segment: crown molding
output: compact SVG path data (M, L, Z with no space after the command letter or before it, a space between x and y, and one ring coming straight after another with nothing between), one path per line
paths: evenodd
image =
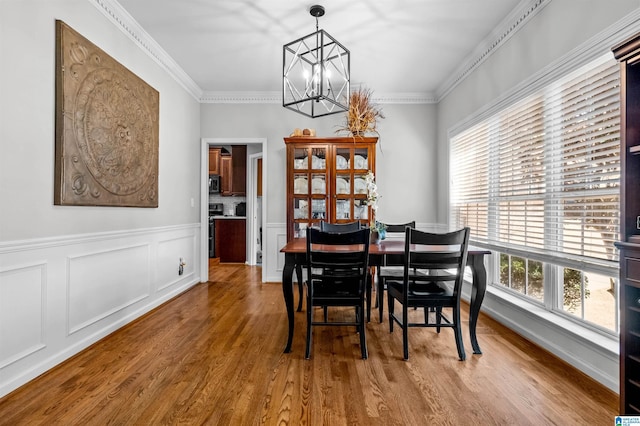
M522 28L547 5L553 0L522 0L520 4L504 19L497 25L495 30L479 44L469 56L468 60L464 62L452 73L450 77L441 84L436 91L438 102L441 100L459 84L473 71L492 55L495 51L505 43Z
M248 92L237 92L215 91L204 91L200 99L200 103L229 104L277 104L282 102L281 93L276 91Z
M208 91L203 93L200 99L200 103L227 104L282 104L282 99L281 92L232 92ZM423 93L392 93L380 94L374 93L372 100L380 104L429 104L438 103L435 94Z
M116 0L87 0L91 3L99 10L117 27L124 33L171 76L190 94L197 100L201 98L203 91L174 60L137 22Z

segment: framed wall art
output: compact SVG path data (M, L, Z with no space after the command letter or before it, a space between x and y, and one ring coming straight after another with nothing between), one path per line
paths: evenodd
M159 93L130 71L63 22L56 20L56 115L54 205L144 207L158 207Z

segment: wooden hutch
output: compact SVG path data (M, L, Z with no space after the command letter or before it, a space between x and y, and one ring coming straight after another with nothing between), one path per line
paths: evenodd
M640 33L634 37L612 48L615 57L620 63L620 85L621 89L620 108L620 160L621 164L620 231L621 240L615 244L620 250L620 286L619 295L620 317L620 414L633 415L640 415Z
M377 138L373 137L284 137L287 155L287 241L305 236L305 229L310 226L316 226L322 221L333 223L344 223L356 221L367 224L372 216L371 207L367 205L367 195L365 176L370 170L375 174Z

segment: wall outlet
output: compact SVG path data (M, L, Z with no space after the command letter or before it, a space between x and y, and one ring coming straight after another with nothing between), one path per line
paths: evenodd
M179 264L178 275L182 275L184 272L184 267L186 264L187 263L183 260L185 259L181 257L180 259L179 257Z

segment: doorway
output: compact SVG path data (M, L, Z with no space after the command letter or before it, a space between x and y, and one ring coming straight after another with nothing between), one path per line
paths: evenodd
M201 281L206 281L208 276L209 260L208 253L208 221L209 193L208 189L209 157L209 146L247 145L248 158L247 177L247 244L247 263L253 265L257 264L257 257L256 245L259 237L263 247L267 244L258 230L266 223L266 216L267 188L263 184L260 205L259 219L255 215L258 186L256 182L258 173L257 168L257 159L262 158L261 182L265 181L267 161L266 150L266 138L201 138L201 152L201 244L200 269ZM265 256L261 256L262 264L262 281L266 281L266 273ZM257 221L260 225L256 226Z

